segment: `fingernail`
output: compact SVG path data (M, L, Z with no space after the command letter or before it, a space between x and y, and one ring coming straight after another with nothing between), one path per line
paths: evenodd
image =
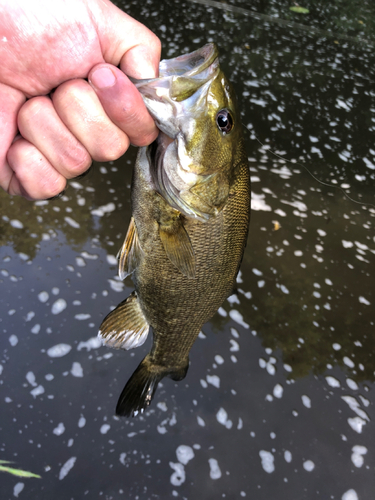
M112 87L116 82L116 78L112 71L106 67L102 67L94 71L91 75L90 80L94 87L101 90L107 88Z

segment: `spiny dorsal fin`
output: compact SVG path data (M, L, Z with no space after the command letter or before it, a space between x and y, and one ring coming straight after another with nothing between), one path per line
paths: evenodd
M118 254L119 265L118 269L119 277L123 280L135 270L138 265L140 255L142 251L139 241L138 236L136 225L133 217L132 216L127 233L123 244L121 249Z
M145 318L138 301L136 292L133 292L127 299L119 304L116 309L109 313L103 321L98 334L104 344L110 347L128 350L142 345L146 340L149 330L149 325Z
M196 264L194 251L188 234L185 229L181 220L178 223L174 223L172 227L160 226L159 233L166 253L171 262L176 266L183 275L189 278L195 278L195 270Z

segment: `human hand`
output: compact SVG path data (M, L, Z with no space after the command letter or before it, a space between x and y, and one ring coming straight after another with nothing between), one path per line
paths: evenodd
M0 0L0 186L10 194L23 196L29 199L45 199L57 195L65 188L66 180L77 176L88 170L92 160L107 161L118 159L128 148L130 143L141 146L151 143L157 136L157 129L138 91L125 74L137 78L152 78L157 76L160 56L160 43L157 37L143 25L124 13L108 0Z

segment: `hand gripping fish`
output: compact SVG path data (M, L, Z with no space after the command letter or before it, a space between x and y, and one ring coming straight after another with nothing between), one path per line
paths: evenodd
M160 380L167 376L176 381L185 378L189 365L189 352L202 327L214 314L223 302L233 291L247 239L250 211L250 188L249 171L242 136L240 118L232 88L219 66L217 46L208 44L195 52L172 59L160 61L160 78L137 81L136 85L160 131L158 138L149 146L140 148L134 170L131 190L132 216L124 243L119 253L119 275L123 279L132 273L135 291L103 320L99 335L105 345L116 348L130 349L144 344L151 326L153 333L153 345L124 388L117 404L116 414L126 416L135 416L149 405Z

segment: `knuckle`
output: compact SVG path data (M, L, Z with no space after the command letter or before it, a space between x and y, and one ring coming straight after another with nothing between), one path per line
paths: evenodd
M26 124L30 122L34 117L44 111L45 107L49 105L50 101L47 97L40 96L38 97L34 97L26 101L21 107L18 113L18 126L21 127Z
M123 134L116 134L116 138L112 136L110 141L103 142L96 145L95 151L93 151L92 156L95 161L114 161L121 157L125 153L129 146L129 139Z

